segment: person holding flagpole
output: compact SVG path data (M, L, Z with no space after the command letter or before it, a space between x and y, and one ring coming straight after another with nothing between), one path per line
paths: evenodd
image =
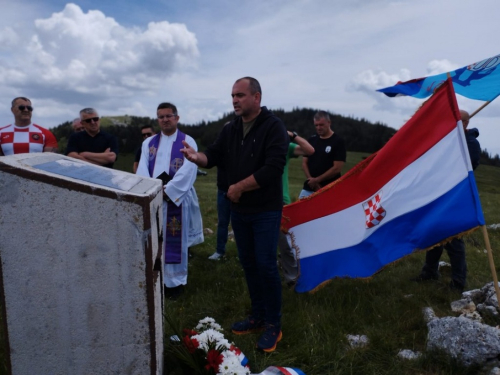
M160 103L157 109L157 117L161 132L152 137L147 138L142 145L142 151L137 174L143 176L161 179L164 183L163 220L164 268L164 288L166 297L170 299L178 298L187 282L188 264L188 246L202 242L203 238L201 218L197 195L193 186L196 179L197 171L197 166L185 158L180 151L185 141L192 149L197 149L197 145L193 138L177 129L179 118L176 106L170 103ZM195 237L199 239L194 242Z
M465 250L465 244L462 238L455 238L443 245L437 246L428 251L427 250L425 263L420 274L411 280L418 282L433 280L438 280L440 276L438 269L439 267L439 260L445 248L450 259L452 274L452 279L450 283L450 289L458 291L462 293L465 287L467 272L467 268ZM477 139L479 132L476 128L471 129L467 129L470 117L468 111L460 110L461 119L463 126L469 154L473 171L479 164L481 150L480 145Z

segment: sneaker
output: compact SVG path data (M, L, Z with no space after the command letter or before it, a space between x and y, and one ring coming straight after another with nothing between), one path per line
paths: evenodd
M276 326L275 325L267 324L264 332L259 339L257 343L257 348L263 351L268 353L273 352L276 348L277 344L282 338L282 333L280 325Z
M220 260L223 256L223 255L216 252L215 253L208 257L208 259L213 260Z
M263 331L265 329L265 325L263 320L259 320L252 317L248 317L248 318L242 321L237 322L232 325L231 329L233 333L239 335L257 332Z
M417 277L409 279L411 280L409 281L420 282L421 282L433 280L438 280L440 275L427 273L421 272Z

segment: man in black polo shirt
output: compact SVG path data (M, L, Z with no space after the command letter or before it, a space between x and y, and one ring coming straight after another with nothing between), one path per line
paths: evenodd
M331 122L329 114L324 111L318 111L314 117L314 124L317 134L309 138L308 141L313 147L315 151L312 155L303 157L302 168L307 178L299 197L301 199L306 197L339 178L341 176L341 172L346 160L346 151L343 139L331 129Z
M85 108L80 111L80 119L85 131L78 132L71 135L68 141L67 148L65 154L68 156L89 162L98 165L111 168L116 160L118 152L118 143L116 137L104 132L100 131L100 120L96 110L92 108Z

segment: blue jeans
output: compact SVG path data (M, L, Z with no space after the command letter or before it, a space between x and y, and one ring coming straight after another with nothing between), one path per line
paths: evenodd
M217 192L217 212L218 216L217 233L217 241L216 250L218 254L225 255L226 249L226 245L228 238L228 228L230 221L230 213L231 215L230 206L230 200L226 198L226 192L219 190Z
M267 324L279 325L281 320L281 282L277 265L277 245L282 211L278 210L252 214L245 214L231 211L231 221L238 250L240 262L244 270L251 301L252 316L257 319L263 319Z
M303 189L302 189L299 195L299 199L301 199L309 196L313 194L314 192L315 191L311 191Z
M426 252L426 260L422 270L422 272L430 275L439 276L438 268L440 258L444 249L446 249L450 260L452 275L452 280L460 285L465 286L467 270L465 251L465 245L463 239L455 238L443 246L438 246Z

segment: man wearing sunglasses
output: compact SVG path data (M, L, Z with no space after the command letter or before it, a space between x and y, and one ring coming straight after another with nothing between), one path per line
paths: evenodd
M24 153L49 152L55 152L57 149L57 141L54 135L48 130L31 122L33 108L30 99L23 97L18 97L12 100L11 110L15 119L14 123L4 127L0 127L0 156Z
M80 119L85 131L73 133L69 138L65 154L68 156L102 166L112 168L117 157L118 153L118 143L116 137L100 130L100 119L96 110L92 108L85 108L80 111Z
M141 128L142 141L156 134L155 133L155 132L152 126L153 125L143 125ZM139 163L141 155L141 147L139 147L136 151L135 158L133 166L133 173L136 173Z

